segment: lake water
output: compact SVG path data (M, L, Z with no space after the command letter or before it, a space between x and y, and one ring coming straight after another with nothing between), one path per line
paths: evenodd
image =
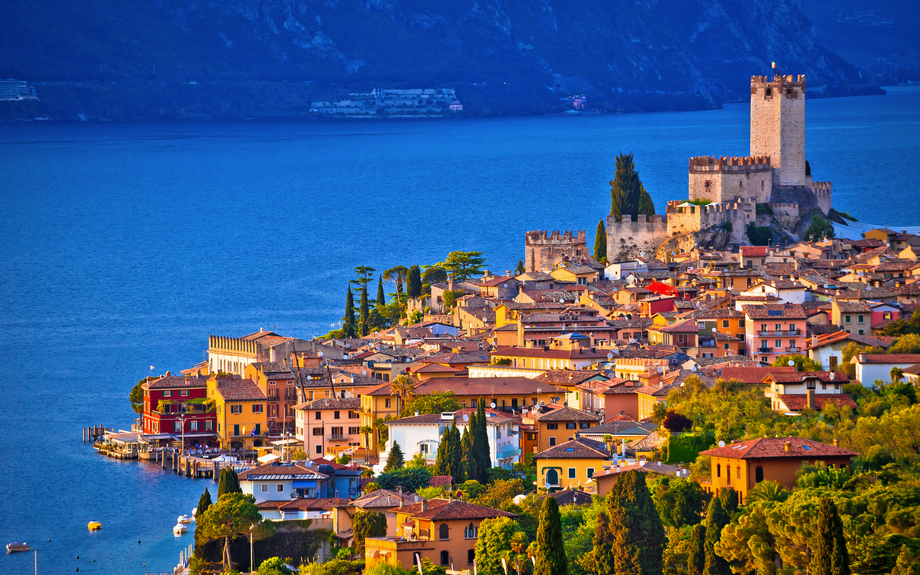
M719 111L633 115L459 120L204 124L0 124L0 330L6 334L0 349L0 421L5 434L0 449L7 473L0 483L0 543L25 540L38 549L41 573L137 573L170 570L192 535L172 537L176 516L190 512L208 481L179 478L150 465L105 459L80 443L81 427L98 423L127 429L134 417L127 400L129 389L155 365L157 373L182 370L205 358L208 334L238 336L262 328L306 338L325 333L341 315L352 268L366 263L380 270L399 264L435 263L452 250L484 250L493 271L512 269L523 255L523 232L534 229L587 229L590 243L597 223L608 211L616 151L634 151L638 171L660 211L667 200L687 197L687 157L706 154L747 155L749 106L731 105ZM916 187L920 174L920 88L894 88L888 96L808 101L808 156L816 178L834 182L836 207L866 221L892 226L920 224ZM0 556L0 574L32 574L32 555ZM86 523L101 520L104 529L89 534Z

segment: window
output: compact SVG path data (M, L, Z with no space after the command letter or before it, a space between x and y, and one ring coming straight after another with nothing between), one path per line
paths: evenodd
M203 428L207 431L209 431L213 430L213 421L207 420L209 421L205 421L205 428Z
M759 483L763 481L763 470L762 466L757 466L755 470L755 483Z
M360 433L359 428L360 427L351 427L347 428L349 429L348 433L351 435L356 435Z
M385 398L385 408L390 408L391 406L391 399L389 398Z
M450 538L448 525L446 523L442 523L439 527L439 540L449 540Z
M724 349L727 350L731 349L730 348L730 344L726 343L724 345Z
M231 404L230 407L230 413L233 414L240 414L242 411L242 405L238 404Z
M722 327L725 328L729 328L729 320L723 320L722 323Z
M278 493L282 493L284 489L284 485L282 484L276 484L276 492Z
M171 390L166 390L164 391L163 392L163 396L166 397L171 397L172 393Z
M863 315L859 315L857 316L857 320L859 323L863 323L864 321L864 317Z
M588 479L592 478L594 474L594 468L587 468L587 474L586 474Z
M323 434L323 429L320 427L314 427L312 431L312 435L317 436L322 436Z
M337 420L340 419L340 411L334 411L333 414L333 419Z
M729 485L731 484L731 466L727 466L726 471L727 469L726 477L728 486Z
M566 429L576 429L576 424L573 422L570 422L566 423Z
M444 550L440 552L440 564L443 566L448 566L449 564L449 552L445 550Z
M859 329L858 331L858 335L864 335L864 331L863 329Z
M777 348L781 348L782 346L782 340L777 339L776 341L775 339L775 343L774 347Z
M844 322L845 321L847 323L851 322L851 316L846 314Z
M469 523L467 527L464 528L464 537L467 539L478 538L478 529L473 523Z
M252 407L252 413L262 413L264 408L263 404L253 404Z
M359 417L360 417L358 413L354 411L349 411L348 414L348 418L351 419L359 419Z
M558 424L554 423L550 423L548 424L547 425L547 430L557 430L558 428Z
M233 435L235 436L239 436L240 434L240 428L239 424L234 424L233 429Z
M740 479L740 470L741 472L740 464L737 468L736 466L736 479Z
M474 563L475 556L475 552L474 549L469 549L468 552L468 564L471 565Z
M314 419L317 420L322 420L322 412L320 411L316 411L314 414Z
M269 486L266 484L262 484L261 487L261 492L263 493L267 493L269 490Z
M550 437L549 440L549 446L551 447L556 446L556 437Z
M177 421L175 422L174 423L174 430L175 432L179 432L182 431L182 426L181 422Z
M322 454L323 450L322 449L322 445L316 445L315 448L315 453L318 454Z
M199 427L199 422L196 420L194 420L190 422L190 430L193 431L198 431Z
M261 435L261 424L255 424L254 429L254 435Z
M568 468L568 478L573 479L577 478L576 472L576 468L570 468L572 467Z
M587 422L584 422L580 423L580 428L583 429L588 429L590 426L591 425Z
M180 395L183 396L188 396L189 394L189 390L185 389L184 389L180 391Z
M716 469L717 473L716 474L717 478L720 478L721 476L721 464L717 464L717 468Z
M344 437L343 431L343 427L333 427L331 428L332 438L334 439L339 438L339 439Z
M429 448L428 444L423 443L419 445L419 449L420 453L426 454L429 452Z
M776 325L775 323L775 331L781 331L782 329L782 324L777 323Z
M767 324L763 323L762 325L761 323L761 327L760 331L764 332L767 331Z

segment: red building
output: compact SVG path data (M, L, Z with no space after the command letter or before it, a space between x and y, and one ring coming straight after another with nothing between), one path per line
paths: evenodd
M144 410L142 416L142 427L145 434L157 436L159 440L170 439L181 440L184 421L184 437L187 445L208 444L215 438L216 418L213 404L207 403L207 378L196 376L172 376L168 371L166 376L146 382L141 386L144 392Z

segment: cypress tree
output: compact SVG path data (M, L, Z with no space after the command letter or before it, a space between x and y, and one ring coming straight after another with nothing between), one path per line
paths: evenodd
M707 510L705 540L704 544L705 562L705 574L710 575L732 575L728 562L715 552L715 546L720 540L722 529L731 520L723 507L721 497L713 497Z
M408 269L407 284L407 297L409 298L416 299L420 297L422 293L421 273L418 265L413 265Z
M554 498L547 496L543 500L536 537L536 549L535 566L533 575L568 575L568 567L563 542L561 520L558 504Z
M519 259L515 271L515 275L519 275L525 273L526 269L524 264L522 260Z
M472 477L472 472L470 466L472 455L472 449L469 429L469 425L463 429L461 444L460 445L462 461L462 479L464 480Z
M731 487L725 487L720 489L719 488L718 496L721 501L723 509L730 519L733 514L738 510L738 495L736 490Z
M215 562L220 561L221 555L221 545L220 541L213 541L205 543L200 540L200 535L196 528L194 535L194 556L208 562ZM208 489L206 488L204 492L200 497L196 511L196 517L200 518L203 514L212 504L212 500Z
M369 330L368 322L369 312L369 306L367 286L365 285L361 289L360 304L360 335L363 336L367 335Z
M697 524L691 529L690 550L688 560L688 569L689 575L705 575L705 546L706 530L705 526L701 524Z
M347 290L347 297L342 329L346 338L354 337L355 333L354 328L356 322L354 300L350 284Z
M611 531L607 513L603 511L599 511L597 518L597 524L593 539L593 548L590 554L588 562L588 571L597 575L608 575L614 572L615 564L613 551L614 537Z
M614 575L661 575L663 568L663 554L666 542L664 528L645 481L645 475L637 471L629 471L621 474L608 495L607 505L610 516L610 526L614 539Z
M450 427L444 433L438 447L435 466L435 475L451 475L452 454L453 444L453 434Z
M375 304L378 306L386 306L386 299L382 282L382 276L379 276L378 279L377 298Z
M467 479L480 481L483 471L480 464L480 460L477 456L476 451L476 440L478 433L477 429L478 407L477 411L471 414L465 433L466 435L464 439L469 444L464 446L464 454L465 458ZM481 397L479 401L481 403Z
M455 485L461 484L464 480L463 457L461 433L454 422L450 430L452 435L451 448L449 455L450 474Z
M611 190L611 214L619 221L633 218L639 214L655 215L655 208L650 196L644 187L635 168L632 151L628 154L620 153L616 158L616 170L614 180L610 182Z
M230 493L242 493L237 473L231 468L227 467L221 471L219 478L218 493L218 500L224 495Z
M491 457L487 431L487 422L485 412L485 405L484 401L481 397L477 403L477 410L473 417L471 417L469 425L470 432L471 452L472 465L469 471L469 479L474 479L483 484L488 483L488 472L491 467Z
M398 443L394 441L392 446L389 452L387 462L384 468L384 472L389 473L403 468L405 464L402 450Z
M809 571L810 575L850 575L849 558L843 533L842 523L835 504L831 498L821 498L819 506L817 532L813 558Z
M607 254L607 238L606 231L603 220L600 220L596 232L593 258L599 262L606 262Z

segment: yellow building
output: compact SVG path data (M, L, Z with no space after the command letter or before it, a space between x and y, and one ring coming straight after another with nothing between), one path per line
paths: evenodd
M360 395L361 401L361 427L374 427L374 423L377 419L398 418L399 412L398 397L392 394L391 383L384 383L372 388L367 389ZM378 452L381 442L378 437L379 429L373 433L366 435L362 433L362 447L374 453Z
M251 449L262 446L266 443L268 433L266 407L267 397L255 382L235 376L212 377L207 384L207 397L215 402L218 439L224 449Z
M572 440L539 453L534 456L537 467L537 483L539 488L546 488L551 492L557 491L568 488L573 489L594 484L588 482L595 473L601 473L605 465L610 466L612 457L606 446L601 442L581 437L577 437Z
M597 280L598 274L597 270L585 265L577 264L570 264L564 267L558 267L550 272L553 278L561 282L570 282L579 285L585 285L593 283Z
M636 393L638 401L638 409L637 420L642 420L653 416L655 405L666 402L668 393L673 389L669 386L657 387L659 386L645 386L636 389Z

